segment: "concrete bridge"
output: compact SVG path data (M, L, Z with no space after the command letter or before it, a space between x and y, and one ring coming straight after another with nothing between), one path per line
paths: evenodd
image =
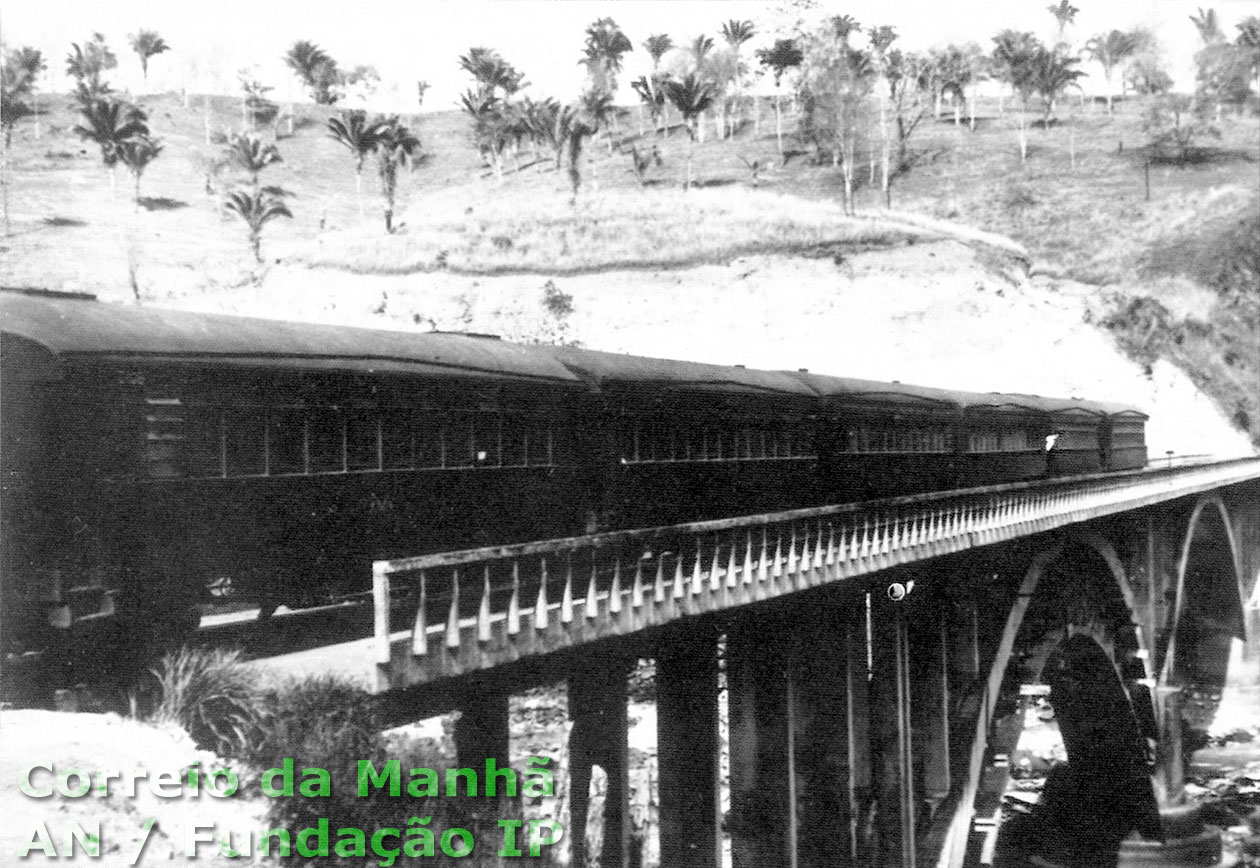
M508 755L508 696L530 686L566 680L569 691L573 864L583 865L587 783L596 764L609 776L600 866L630 865L626 676L641 657L656 661L661 865L665 868L720 867L725 832L735 867L1004 864L1003 850L1040 852L1040 864L1211 865L1221 862L1220 836L1184 804L1182 688L1189 683L1224 685L1232 639L1249 639L1243 661L1255 673L1260 596L1260 458L1163 466L458 552L374 564L376 635L345 647L346 659L360 661L374 692L388 693L417 717L458 708L455 739L461 766ZM1069 758L1069 774L1053 778L1036 813L998 828L999 802L1030 695L1048 690ZM730 780L720 779L719 689L729 701ZM719 796L728 784L731 809L724 819Z

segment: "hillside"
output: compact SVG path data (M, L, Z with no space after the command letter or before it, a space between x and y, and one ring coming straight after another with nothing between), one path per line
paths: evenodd
M1256 289L1260 208L1256 179L1260 140L1254 119L1223 119L1223 138L1194 165L1150 167L1151 200L1146 202L1137 111L1071 107L1072 121L1030 131L1029 161L1021 167L1012 118L983 117L975 129L929 118L911 143L916 164L893 185L894 213L881 210L878 190L859 188L856 219L839 209L839 174L787 137L788 159L779 159L767 105L759 132L752 123L733 139L695 145L693 171L702 189L681 192L689 143L681 128L668 137L639 136L633 111L623 121L617 150L600 137L586 147L582 193L571 207L567 174L526 148L499 183L469 143L466 120L452 112L412 119L426 147L427 161L402 182L399 233L385 235L373 167L366 166L359 199L350 154L322 131L327 112L300 106L292 134L281 124L278 146L285 160L264 178L289 190L294 218L270 223L263 234L264 266L252 262L243 225L217 208L233 170L216 165L223 130L242 124L239 99L165 96L141 99L166 150L143 178L141 208L129 205L130 178L119 175L117 207L98 154L75 136L67 98L40 118L40 138L28 119L14 133L10 197L12 232L3 242L0 283L92 291L114 301L404 328L471 329L523 340L574 341L601 349L756 366L793 368L979 390L1019 390L1130 401L1151 411L1151 453L1237 452L1260 440L1260 296ZM630 147L662 156L641 184L630 169Z

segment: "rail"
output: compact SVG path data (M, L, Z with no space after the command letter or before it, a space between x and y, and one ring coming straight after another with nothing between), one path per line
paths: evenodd
M375 649L378 691L409 686L666 624L684 618L733 608L947 554L996 543L1260 477L1260 458L1244 458L984 487L717 520L440 553L374 563ZM391 630L391 605L404 590L415 604L414 616L402 630Z

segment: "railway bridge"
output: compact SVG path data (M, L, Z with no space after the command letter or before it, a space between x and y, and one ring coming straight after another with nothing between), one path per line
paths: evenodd
M508 697L532 685L566 680L572 724L569 746L573 865L584 864L587 785L596 764L608 775L600 866L632 865L628 803L627 676L639 658L655 661L661 866L711 868L722 865L725 835L735 867L1002 864L1004 846L1040 853L1040 864L1213 865L1222 862L1220 832L1200 822L1184 796L1183 689L1188 684L1225 685L1231 645L1252 683L1260 661L1260 458L1150 465L1145 470L1070 477L432 555L374 564L375 636L350 645L376 693L388 693L419 716L459 709L455 740L461 766L508 754ZM1070 773L1052 781L1028 825L998 825L999 802L1030 695L1048 691L1064 741ZM728 727L730 771L725 781L719 760L721 724ZM730 713L720 720L719 696L724 692ZM722 787L729 786L729 814L721 806Z

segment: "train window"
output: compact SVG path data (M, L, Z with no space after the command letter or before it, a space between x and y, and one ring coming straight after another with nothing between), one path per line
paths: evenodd
M1029 443L1033 441L1026 429L1003 429L994 431L971 431L968 436L968 452L999 452L1024 451L1030 448Z
M508 416L502 420L501 435L502 463L503 467L521 467L527 465L528 428L526 421L519 416Z
M501 416L482 413L470 417L470 427L472 434L471 453L474 466L491 467L501 466Z
M306 426L305 417L302 411L293 409L283 409L271 412L270 425L268 433L268 472L272 475L302 474L306 472Z
M188 407L185 413L185 471L191 477L220 477L225 475L222 412L218 407Z
M416 417L412 429L414 441L415 468L441 468L445 465L443 426L439 418L429 415Z
M381 466L380 453L380 429L379 416L374 413L356 410L348 412L345 418L346 432L346 469L352 471L379 470Z
M413 444L413 434L409 418L405 414L389 413L383 416L381 422L382 469L402 469L414 467Z
M1023 429L1014 429L1002 431L1000 435L1000 446L1003 451L1026 451L1029 447L1029 441L1028 432Z
M311 415L308 425L308 438L309 473L343 472L346 468L345 457L345 421L341 413L334 409L325 409Z
M527 463L532 466L554 466L554 447L552 431L543 423L534 423L528 427L527 456Z
M266 472L266 443L267 429L264 415L255 408L233 408L224 412L224 449L227 476L239 476L260 475Z
M444 460L443 466L447 468L468 467L474 465L473 454L475 441L472 416L461 414L448 419L443 428Z
M845 429L841 434L839 447L842 452L857 453L941 453L953 451L953 438L950 432L938 429L905 427L901 426L880 427L861 425Z
M145 423L145 455L148 475L153 478L169 478L181 475L180 458L181 447L185 438L184 409L179 398L147 398L146 402Z

